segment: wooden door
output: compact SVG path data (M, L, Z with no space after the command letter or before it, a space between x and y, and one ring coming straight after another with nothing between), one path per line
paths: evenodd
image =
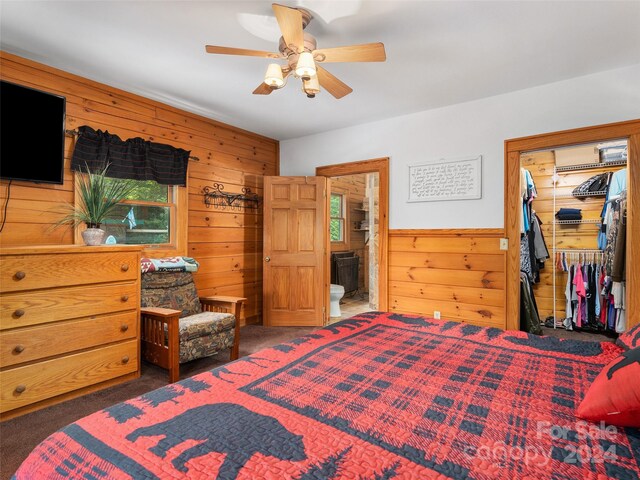
M327 193L330 180L324 177L284 177L264 176L263 316L265 326L320 326L328 322L329 306L329 273L328 254L329 248L328 219L329 201Z

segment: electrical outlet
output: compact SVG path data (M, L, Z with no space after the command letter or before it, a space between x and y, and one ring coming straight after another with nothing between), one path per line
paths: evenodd
M508 239L506 238L500 238L500 250L501 250L505 251L508 250Z
M441 319L441 312L439 311L434 311L434 319Z

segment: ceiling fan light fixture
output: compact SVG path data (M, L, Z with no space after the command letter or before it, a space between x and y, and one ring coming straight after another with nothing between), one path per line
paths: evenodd
M296 75L304 80L312 77L316 75L316 68L313 56L310 52L306 51L300 53L296 66L295 71Z
M308 98L314 98L316 94L320 93L320 88L319 81L317 75L313 75L307 80L303 79L302 81L303 87L303 91L306 93Z
M284 80L281 67L279 64L273 63L268 65L264 80L264 83L272 87L277 88L281 88L284 84Z

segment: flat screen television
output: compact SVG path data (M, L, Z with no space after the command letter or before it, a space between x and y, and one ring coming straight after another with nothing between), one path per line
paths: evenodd
M42 183L63 184L65 125L65 99L66 98L0 80L0 177L4 178Z

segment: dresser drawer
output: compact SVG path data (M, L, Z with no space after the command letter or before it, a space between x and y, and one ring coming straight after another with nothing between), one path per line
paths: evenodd
M84 253L72 254L68 253L32 255L11 255L3 256L0 267L0 282L3 292L12 292L24 290L129 280L136 280L138 275L138 255L127 252L105 252L103 253Z
M3 295L2 302L0 306L0 330L28 326L56 321L129 310L138 309L139 301L139 287L137 283L126 283L81 287L73 287L30 292L14 293Z
M30 365L11 369L0 372L0 412L5 412L40 401L137 371L138 367L138 344L136 340L129 341Z
M50 324L5 331L0 332L0 365L5 367L71 352L136 337L137 333L137 311L131 311L122 313Z

